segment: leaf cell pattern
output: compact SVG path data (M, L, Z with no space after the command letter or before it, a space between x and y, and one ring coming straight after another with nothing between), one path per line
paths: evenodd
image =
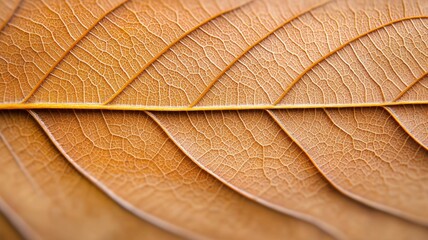
M57 1L51 0L9 0L0 2L0 238L59 239L78 238L193 239L399 239L427 239L428 233L428 2L421 0L327 0L323 1L259 0L84 0Z

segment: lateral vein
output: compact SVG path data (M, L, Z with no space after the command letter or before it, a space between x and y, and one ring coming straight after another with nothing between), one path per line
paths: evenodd
M117 91L106 101L102 105L106 105L113 101L119 94L123 92L125 88L126 88L134 81L149 67L156 61L173 46L175 45L187 36L201 27L211 21L225 14L240 8L253 1L254 0L251 0L241 5L237 6L231 8L209 17L195 26L191 29L189 30L169 44L151 59L135 74Z
M199 103L200 101L214 85L227 71L231 68L243 57L252 49L258 45L263 41L280 29L284 27L287 24L298 18L303 15L319 7L326 5L326 4L331 2L331 0L330 0L323 2L312 7L296 15L282 23L266 34L266 35L259 39L247 48L231 62L216 76L199 96L199 97L192 102L189 106L189 107L193 107Z
M284 91L280 96L273 104L274 105L275 105L279 104L282 100L293 87L310 71L316 66L331 56L347 46L351 43L369 34L374 32L391 25L401 22L416 19L423 19L428 18L428 16L410 16L412 17L407 17L399 19L389 22L377 27L372 29L349 40L327 54L323 56L307 68L298 76L291 83Z

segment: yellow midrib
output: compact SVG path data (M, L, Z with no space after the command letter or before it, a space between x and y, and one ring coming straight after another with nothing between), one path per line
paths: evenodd
M380 107L395 106L415 104L428 104L428 100L424 100L422 101L385 102L363 103L341 104L305 104L283 105L274 105L270 104L256 105L231 105L197 106L193 107L181 106L154 106L132 105L107 105L96 103L95 104L91 103L0 103L0 110L28 109L77 109L100 110L117 110L140 111L211 111L234 110L258 110L281 109L304 109L327 108L343 108L366 107Z

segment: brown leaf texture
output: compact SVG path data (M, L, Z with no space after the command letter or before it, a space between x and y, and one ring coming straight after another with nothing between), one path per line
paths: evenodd
M12 239L10 240L20 239L21 237L19 233L14 228L6 217L2 214L0 214L0 238L3 239Z
M0 0L0 207L0 239L103 239L107 238L160 239L428 239L428 2L423 0L310 0L302 1L280 0L68 0Z
M224 186L218 181L198 167L180 151L166 135L159 126L144 113L138 112L117 114L120 112L38 112L37 117L45 130L49 131L53 140L69 159L73 160L77 167L88 174L88 177L97 179L99 187L115 192L111 195L124 206L131 205L136 214L144 218L154 218L162 224L172 224L191 231L202 236L249 239L260 239L265 237L271 239L280 239L288 233L297 238L309 238L318 237L319 231L295 219L287 217L254 203ZM68 126L67 130L63 128L65 122ZM69 141L70 137L78 141Z
M104 194L80 175L51 143L45 133L30 116L27 112L3 112L0 116L0 143L1 163L2 167L0 171L2 205L9 205L4 213L17 216L10 216L20 222L19 230L23 231L23 235L32 238L36 235L41 238L57 239L89 238L93 239L112 238L133 238L138 239L157 236L165 239L173 237L149 224L141 221L133 215L123 210ZM56 228L51 228L54 223Z
M343 235L361 239L367 236L367 232L373 233L372 239L389 239L406 232L406 224L395 218L367 208L343 197L327 183L309 159L313 150L305 146L301 148L281 128L283 123L274 111L275 122L266 112L259 111L253 112L244 111L242 112L212 112L201 114L195 113L185 114L155 113L155 117L180 147L204 168L216 175L224 181L263 204L270 205L280 211L298 216L303 213L308 220L327 228L336 228ZM373 186L373 191L355 192L365 200L375 199L381 204L393 204L399 208L414 212L415 218L423 222L427 214L421 209L426 209L427 192L423 176L427 175L426 162L424 162L411 167L421 171L421 175L413 184L421 184L410 189L403 186L399 191L407 194L398 199L389 199L399 194L393 192L398 186L392 182L382 186L385 176L377 175L373 179L356 175L342 177L344 181L354 181L368 180L363 183L353 183L369 187ZM366 166L354 166L339 156L332 157L326 154L312 158L322 161L323 157L331 159L329 164L334 165L344 164L337 171L349 172ZM399 178L401 174L416 174L406 169L400 169L394 174L388 173L388 168L384 167L379 170L383 175ZM411 149L419 154L412 160L417 162L427 158L425 149L421 154L417 149ZM353 219L352 224L358 223L358 228L345 221L350 215ZM327 175L328 180L334 177L339 178L341 173L331 172L331 178ZM323 174L323 163L314 161ZM377 144L372 140L365 140L366 145ZM336 133L330 133L333 139L341 136ZM301 113L311 119L315 119L309 113ZM329 154L338 154L327 147ZM413 181L404 177L396 180ZM304 122L303 126L317 126L313 123L308 125ZM365 161L353 156L354 161ZM334 164L333 159L339 159L340 163ZM362 159L374 159L370 155ZM375 230L370 228L380 228L386 231ZM372 171L362 171L362 173L372 173ZM353 185L345 187L352 189ZM381 162L385 158L376 160ZM404 186L408 182L401 182ZM315 145L321 145L318 141ZM339 141L345 143L344 139Z

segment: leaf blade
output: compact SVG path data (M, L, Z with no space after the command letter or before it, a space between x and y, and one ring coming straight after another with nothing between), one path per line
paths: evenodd
M209 173L248 197L260 203L276 210L295 217L303 219L329 231L339 239L344 238L358 239L367 237L372 239L407 238L411 234L425 234L418 230L412 229L411 224L404 227L406 221L369 208L350 199L340 193L324 179L312 163L306 152L300 149L295 142L284 133L280 124L272 121L268 114L263 111L223 111L225 112L168 113L156 112L151 114L172 140L195 162ZM352 215L354 225L348 225L346 218ZM390 229L396 229L395 234ZM275 114L271 113L275 119Z
M45 130L48 130L57 147L67 154L69 161L78 166L80 170L95 180L97 185L105 191L109 191L111 196L123 206L129 205L133 207L134 214L162 226L186 237L211 236L217 237L258 239L264 236L274 239L280 239L286 234L292 236L297 239L310 237L323 238L331 238L326 234L310 225L267 209L252 202L229 189L193 164L165 135L159 127L144 113L124 113L121 118L116 113L108 112L49 112L37 111L37 115ZM76 134L77 139L87 139L82 142L75 144L64 139L71 133ZM117 128L118 124L131 120L135 124ZM124 144L122 148L117 148L117 142ZM135 149L141 149L137 154L132 151ZM66 121L67 128L63 128Z
M426 172L425 161L427 152L416 143L411 141L409 136L402 130L384 109L350 109L336 110L330 109L328 110L308 110L303 117L302 112L280 111L275 113L277 117L287 131L309 154L318 168L330 182L347 195L373 206L422 224L426 225L424 213L414 206L420 204L426 204L423 196L427 192L421 184L416 188L410 188L407 181L417 184L424 182ZM300 132L302 124L312 127ZM316 133L321 133L315 138L307 137ZM372 118L362 119L372 114L373 122L368 122ZM402 155L395 152L406 151L407 154ZM344 144L331 144L341 140ZM309 119L317 114L315 121ZM393 156L406 156L406 158L400 157L390 157ZM418 198L409 197L418 195ZM395 133L389 135L390 131ZM411 202L416 205L407 204ZM380 138L386 136L384 140ZM370 140L366 138L374 138Z
M122 238L143 238L149 236L154 236L167 239L176 239L176 237L160 230L149 224L124 211L91 184L72 168L52 144L34 120L24 111L6 112L2 111L0 115L0 140L1 163L0 178L2 183L0 186L1 200L8 209L7 215L22 233L24 237L37 239L42 238L50 238L73 239L77 237L83 237L102 238L107 236ZM103 224L104 228L98 228L99 224ZM51 226L55 222L55 229Z

